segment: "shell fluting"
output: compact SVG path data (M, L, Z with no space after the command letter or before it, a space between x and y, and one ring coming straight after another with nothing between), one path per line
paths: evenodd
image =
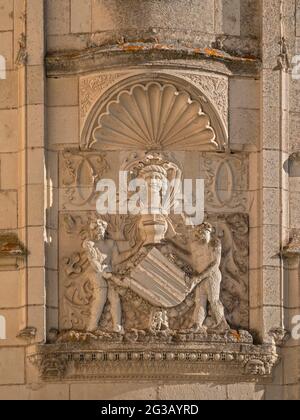
M174 150L215 150L219 147L216 141L216 135L214 130L211 126L209 117L204 113L200 102L191 99L190 95L184 91L178 91L176 87L170 84L161 84L154 81L145 85L137 84L129 90L122 91L117 98L108 104L105 112L98 118L98 126L94 129L92 143L97 143L102 150L147 150L151 149Z

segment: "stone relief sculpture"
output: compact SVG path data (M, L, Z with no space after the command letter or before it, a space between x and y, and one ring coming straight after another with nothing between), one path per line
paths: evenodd
M101 178L104 173L108 170L109 166L105 154L90 154L88 155L83 152L70 149L63 152L61 156L61 166L63 169L63 175L61 178L61 190L62 190L65 202L75 207L82 207L91 202L95 197L95 188L97 183Z
M121 305L119 296L113 287L108 283L111 276L112 269L111 260L111 255L113 251L113 243L105 238L107 227L107 223L98 219L96 223L92 223L90 227L90 238L85 240L83 243L83 248L87 254L89 263L93 273L91 278L93 289L93 301L91 305L90 318L87 328L88 332L94 332L98 327L107 299L110 303L112 319L113 319L113 331L118 333L122 332L121 319Z
M209 101L183 83L176 84L174 77L167 83L166 76L129 78L127 86L121 75L109 79L92 77L82 88L88 90L87 98L81 97L82 119L89 112L82 134L80 149L61 152L60 164L60 186L64 192L60 197L59 245L60 249L60 318L58 331L51 331L48 336L49 344L32 352L29 357L38 366L43 379L66 377L71 380L84 380L88 378L133 378L165 379L226 378L269 376L278 359L274 343L257 346L248 330L249 324L249 229L247 185L248 155L223 153L227 147L226 130L218 115L210 115ZM147 210L147 199L155 192L157 199L151 212L98 215L95 210L96 196L95 185L108 171L112 178L117 171L128 172L128 182L138 178L143 180L147 193L138 197L141 210ZM187 214L172 212L176 206L176 182L169 191L166 184L194 170L206 179L206 196L207 212L205 221L197 225L187 224ZM228 81L214 83L213 95L215 103L221 94L219 106L226 113ZM102 102L98 101L93 92L95 86L106 91ZM165 201L163 195L167 189L170 200ZM114 82L118 85L115 91L110 87ZM193 162L188 169L190 156ZM210 89L211 85L201 81Z
M69 279L76 271L76 264L86 267L82 279L88 278L89 297L86 302L89 315L85 327L87 331L95 333L111 332L123 335L127 332L135 329L150 332L168 331L172 335L179 331L206 334L208 330L215 333L225 334L230 328L226 320L224 307L220 299L222 275L220 270L222 251L221 241L217 237L212 225L207 223L194 227L188 227L184 222L184 215L168 215L163 206L163 199L158 199L154 214L143 214L125 217L123 224L117 229L123 233L116 241L108 237L109 223L99 217L87 223L81 257L66 260L66 268ZM177 165L157 155L146 154L144 160L136 159L129 164L131 174L142 177L146 182L151 193L161 191L164 182L168 177L181 176L181 171ZM130 301L141 300L146 308L141 324L135 328L126 327L128 320L128 311L122 309ZM187 299L191 302L192 314L187 315L190 322L185 326L174 328L174 322L169 323L177 309L184 305ZM175 191L170 191L169 208L175 205ZM109 306L109 313L105 312L105 306ZM105 323L107 316L111 321ZM68 226L73 224L67 219Z
M149 253L145 248L146 257L128 273L126 279L117 272L113 273L112 261L115 250L113 241L105 238L107 223L99 219L92 223L90 233L91 237L83 242L83 248L87 253L89 264L93 272L90 278L93 289L93 299L90 309L90 316L87 331L94 332L98 329L105 305L109 300L112 320L112 332L123 334L121 300L115 286L127 288L132 290L151 304L158 308L151 317L151 331L169 330L167 309L181 304L189 294L195 290L195 306L191 331L196 332L206 333L207 329L205 322L207 318L208 303L211 307L212 317L215 321L211 328L216 332L225 333L229 328L224 315L224 307L220 300L220 295L222 276L220 271L221 253L221 245L219 239L212 239L212 227L208 224L200 225L193 234L194 238L190 245L190 251L186 259L194 271L194 275L189 278L163 255L167 252L165 248L162 253L153 247ZM156 292L155 288L159 285L160 289ZM174 277L177 273L177 284ZM207 267L203 271L203 265Z
M195 330L194 320L202 307L203 315L209 307L209 316L205 319L211 329L216 329L216 317L211 315L212 310L206 284L210 282L207 278L197 287L197 279L193 288L193 275L202 276L216 275L220 280L220 269L222 274L221 291L221 300L225 308L226 318L233 327L248 328L248 221L246 216L241 214L209 217L214 227L214 234L204 234L211 237L210 246L203 244L196 236L201 237L199 231L210 225L205 225L189 233L189 241L183 234L186 228L177 221L167 223L170 229L164 228L162 237L151 235L157 242L153 245L149 244L143 247L149 240L149 235L142 237L140 232L143 227L138 218L126 218L121 222L118 217L108 219L108 235L105 242L115 242L114 248L111 244L111 249L119 247L126 250L119 255L119 251L114 251L114 257L109 259L113 264L115 275L114 280L121 283L120 291L125 321L133 329L138 327L137 319L141 321L142 328L147 329L151 323L153 308L152 303L159 308L161 296L149 296L149 291L143 290L139 281L139 271L150 261L151 266L147 265L148 272L153 265L161 267L171 279L170 285L179 277L177 285L180 292L183 286L183 295L176 306L167 310L168 320L171 329L179 331ZM92 282L89 275L87 252L83 249L64 260L65 286L63 290L63 317L61 321L62 329L86 330L90 319L90 306L94 297ZM75 238L83 234L85 239L90 238L90 225L96 225L96 216L93 212L90 217L65 215L65 228L68 236ZM104 329L109 328L113 331L108 301L98 328ZM132 291L125 288L126 284L120 280L145 257L148 258L133 272ZM144 292L150 303L137 296L134 291ZM186 283L192 290L183 303L179 304L186 294ZM165 301L168 305L175 301ZM195 293L202 297L196 299ZM122 264L115 264L116 259ZM142 276L142 281L149 281ZM153 250L147 254L148 248ZM198 308L194 307L197 300ZM118 239L113 241L109 237ZM190 253L186 252L190 246ZM114 283L110 278L110 285ZM225 330L227 325L223 323ZM182 281L183 276L186 280Z
M220 270L222 251L220 239L212 237L213 229L210 224L205 224L196 229L195 235L196 237L191 246L191 250L194 267L197 268L201 260L203 260L203 249L205 249L208 256L209 265L202 273L200 268L199 273L201 281L196 290L196 304L194 316L194 323L196 331L203 329L205 329L204 323L207 316L207 305L210 304L213 317L215 320L215 328L221 332L230 328L225 318L224 306L220 300L221 285L222 279L222 274Z

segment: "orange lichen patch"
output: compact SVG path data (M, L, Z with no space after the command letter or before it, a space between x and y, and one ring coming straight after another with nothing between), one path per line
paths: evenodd
M259 57L242 56L238 54L234 54L208 47L204 48L194 47L191 45L165 44L157 42L123 42L123 41L116 44L103 46L93 46L81 51L77 50L63 53L52 53L47 56L47 64L50 66L60 66L61 63L65 69L70 63L70 62L86 58L87 59L93 58L94 59L102 54L127 53L143 53L168 52L183 59L192 58L198 59L204 57L211 59L241 63L258 63Z
M231 330L230 333L233 337L234 336L239 342L241 339L241 337L238 331L234 330Z
M148 48L144 47L146 46L140 45L130 45L126 44L122 46L122 48L124 51L131 52L142 51Z
M154 47L154 49L161 50L173 50L174 48L175 47L171 45L155 44Z
M210 56L210 57L225 58L232 58L234 57L230 57L229 54L225 53L222 53L221 51L213 49L207 48L204 49L204 54Z

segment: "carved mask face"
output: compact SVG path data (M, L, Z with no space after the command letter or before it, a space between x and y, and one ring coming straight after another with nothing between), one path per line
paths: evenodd
M158 173L152 173L145 177L145 182L146 180L147 184L151 191L157 192L159 193L160 192L164 193L166 188L167 181L163 175Z

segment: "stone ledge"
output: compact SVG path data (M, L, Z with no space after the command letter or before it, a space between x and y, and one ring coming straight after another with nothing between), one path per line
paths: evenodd
M261 63L259 59L252 57L244 57L234 56L222 51L210 48L200 48L176 47L173 45L167 45L148 43L128 43L108 46L103 48L99 47L93 47L80 51L71 51L60 53L51 53L46 57L47 77L55 77L70 74L81 74L109 68L124 66L151 65L155 64L170 68L174 67L195 68L199 69L200 62L207 63L202 66L207 67L207 71L217 71L228 75L235 74L239 74L255 76L259 74Z
M29 348L28 360L37 367L40 377L43 381L67 380L72 381L88 381L101 379L118 380L130 380L134 379L145 380L193 380L207 382L264 382L272 379L272 372L279 360L279 358L273 345L264 345L258 346L240 343L224 344L219 343L170 345L153 345L149 348L142 344L130 345L100 343L96 344L63 343L59 344L40 345Z
M0 270L4 270L17 269L19 265L18 263L20 259L24 259L27 253L25 247L20 241L15 233L0 233Z

